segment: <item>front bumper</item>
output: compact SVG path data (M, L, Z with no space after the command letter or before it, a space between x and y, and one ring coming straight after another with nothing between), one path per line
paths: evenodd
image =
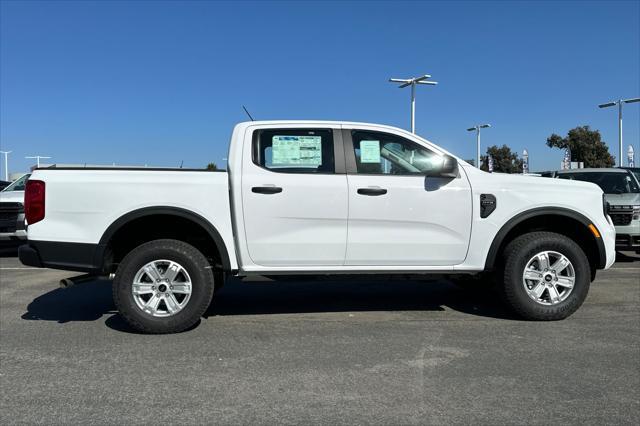
M0 241L22 241L27 239L27 235L25 230L17 230L14 232L5 232L7 233L0 232Z
M616 249L621 250L627 249L630 250L640 249L640 220L634 220L628 225L619 225L615 227L616 231Z
M605 262L604 268L599 267L603 269L608 269L615 263L616 255L615 245L616 239L616 230L612 222L610 217L607 217L607 222L602 224L598 229L601 235L602 240L604 248Z
M0 204L0 241L25 240L27 237L25 221L24 209L21 203L12 203L4 202Z
M640 249L640 234L636 235L628 234L616 234L616 249L620 250L624 250L626 249L631 250L635 250Z

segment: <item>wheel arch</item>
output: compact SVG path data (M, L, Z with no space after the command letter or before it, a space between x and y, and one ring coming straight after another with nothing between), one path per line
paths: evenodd
M228 249L220 233L212 223L202 216L191 211L182 208L170 206L154 206L142 208L128 212L117 219L105 230L99 242L100 251L96 255L101 257L97 263L103 268L105 267L105 257L108 256L108 249L114 238L128 225L145 218L160 217L172 217L192 224L205 231L207 235L214 244L220 259L219 259L223 270L228 271L232 270Z
M594 270L604 268L606 264L606 251L602 238L596 238L590 230L589 225L595 226L592 221L582 214L571 209L556 207L544 207L529 210L519 213L504 224L496 234L492 242L485 261L485 270L492 270L500 260L499 255L509 241L519 234L518 230L526 230L530 232L537 230L551 230L570 237L572 232L578 232L588 245L585 250ZM564 229L556 224L546 222L555 218L560 218L562 223L581 224L573 230Z

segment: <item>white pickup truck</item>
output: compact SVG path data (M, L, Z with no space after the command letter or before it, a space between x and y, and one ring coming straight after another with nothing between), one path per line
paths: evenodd
M115 305L130 326L147 333L179 332L195 324L208 307L224 275L379 274L475 274L484 277L476 283L495 282L508 305L523 318L538 320L565 319L582 305L597 269L608 269L615 261L615 232L599 187L590 183L515 175L486 174L421 137L397 128L363 123L311 121L262 121L236 124L231 139L227 172L176 169L50 168L37 169L28 181L25 197L28 243L19 249L20 260L26 265L80 271L95 275L112 275Z

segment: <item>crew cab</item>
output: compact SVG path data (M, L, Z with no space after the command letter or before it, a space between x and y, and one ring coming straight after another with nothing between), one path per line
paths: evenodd
M94 275L112 275L115 306L134 329L149 333L179 332L195 324L206 310L227 275L425 274L462 274L479 276L478 285L494 282L509 306L523 318L535 320L561 320L576 311L585 299L596 270L610 267L615 259L615 229L607 213L601 188L591 183L526 176L487 174L417 135L394 127L361 123L313 121L261 121L236 124L231 137L227 171L133 168L124 169L51 167L34 170L25 194L28 243L18 251L24 265L80 271Z

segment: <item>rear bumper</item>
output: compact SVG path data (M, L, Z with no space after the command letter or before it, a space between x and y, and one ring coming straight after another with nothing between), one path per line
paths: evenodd
M97 274L101 273L104 247L98 244L39 241L29 240L26 244L19 247L18 255L20 260L24 265L28 266L76 271Z
M22 264L26 266L39 267L43 267L42 263L37 250L30 245L26 244L19 247L18 251L18 255L20 260Z

